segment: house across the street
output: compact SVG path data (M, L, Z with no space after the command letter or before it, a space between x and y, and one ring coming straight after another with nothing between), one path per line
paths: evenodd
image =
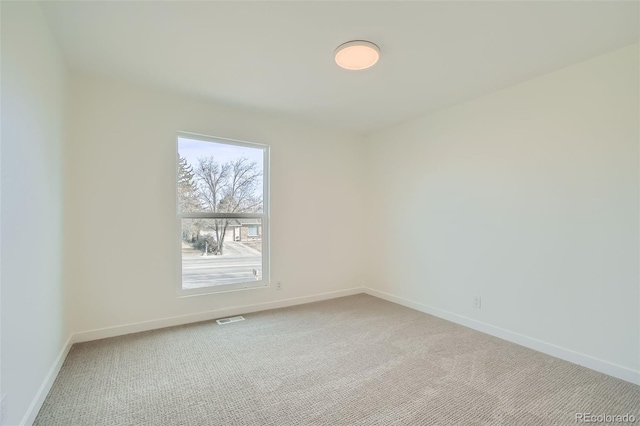
M235 219L231 220L226 235L233 237L233 241L244 242L261 240L262 236L262 227L260 219ZM225 235L225 241L227 238Z

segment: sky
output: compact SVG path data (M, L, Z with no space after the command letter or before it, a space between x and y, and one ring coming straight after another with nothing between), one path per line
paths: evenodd
M198 163L198 157L204 157L213 156L219 164L223 164L241 157L246 157L251 161L255 161L260 171L263 169L263 149L255 148L227 144L201 141L180 137L178 139L178 151L181 157L186 158L187 162L195 168Z

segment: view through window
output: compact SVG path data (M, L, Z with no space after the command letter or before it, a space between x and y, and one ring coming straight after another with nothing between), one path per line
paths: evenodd
M178 212L180 223L180 235L182 270L181 291L188 293L209 292L213 287L218 290L264 286L268 280L267 207L268 147L260 145L220 139L182 134L178 138L177 182Z

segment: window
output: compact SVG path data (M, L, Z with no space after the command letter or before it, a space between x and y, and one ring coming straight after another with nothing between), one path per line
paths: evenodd
M249 225L247 229L247 235L250 237L257 237L258 235L258 226L256 225Z
M263 145L182 133L177 138L177 199L180 245L181 272L179 293L183 295L197 294L266 286L269 280L268 225L268 179L269 151L267 146Z

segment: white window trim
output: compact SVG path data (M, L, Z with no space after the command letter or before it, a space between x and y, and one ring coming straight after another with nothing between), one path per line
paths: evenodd
M269 186L270 172L270 149L268 145L219 137L214 137L188 132L178 132L176 138L175 167L175 176L174 180L175 190L176 220L176 233L177 283L176 291L178 297L186 297L268 287L270 283L270 246L269 233L270 199ZM186 138L201 141L248 147L263 150L263 213L259 214L249 213L181 213L179 209L178 176L179 138ZM182 233L181 220L188 218L261 218L262 234L262 276L260 280L239 283L219 285L186 290L182 288Z

